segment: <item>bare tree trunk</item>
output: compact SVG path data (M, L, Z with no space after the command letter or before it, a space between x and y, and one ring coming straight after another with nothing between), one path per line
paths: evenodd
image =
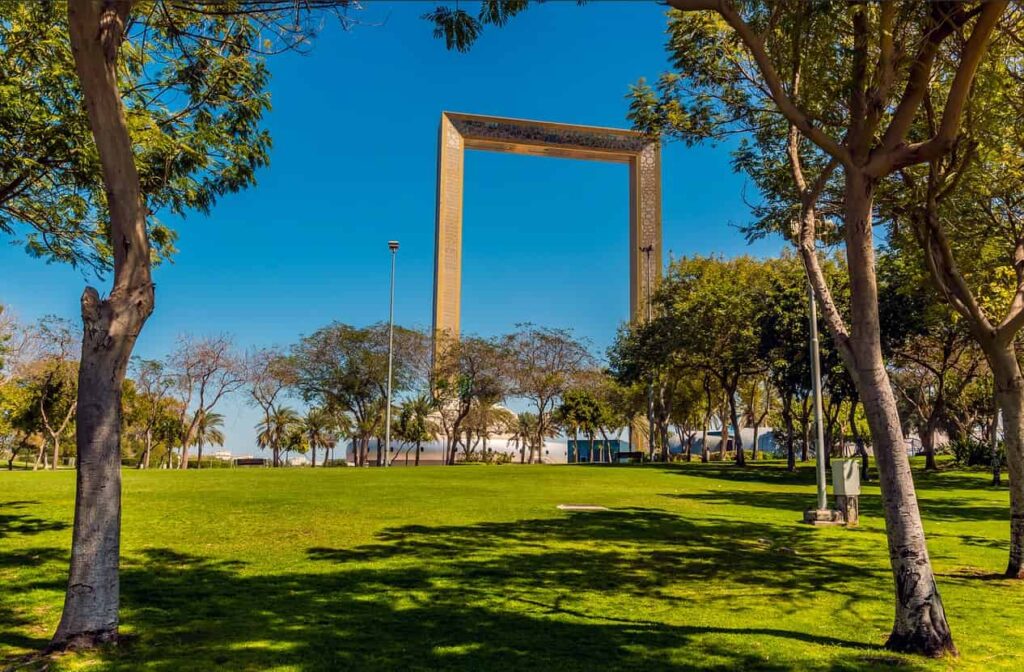
M201 439L197 444L197 469L202 469L202 462L204 443Z
M46 443L45 441L40 444L33 467L33 471L37 471L43 463L46 450Z
M730 424L724 413L721 413L721 433L720 431L721 440L719 448L719 460L723 462L725 461L728 448L728 442L730 435ZM728 408L729 401L727 399L724 410Z
M1004 442L1009 478L1010 502L1010 549L1006 576L1016 578L1024 578L1024 447L1021 442L1024 437L1024 382L1013 344L1000 345L994 344L985 349L994 375L996 397L1003 421ZM997 436L997 427L993 423L993 434Z
M56 471L59 462L60 442L59 434L56 434L53 436L52 469Z
M859 400L855 398L851 401L848 415L848 419L857 450L857 454L861 460L861 480L867 483L870 479L868 454L867 452L864 440L856 424L856 410Z
M809 450L811 429L809 405L811 397L809 394L802 402L801 426L803 438L801 448L801 461L806 463L809 459Z
M74 0L68 4L70 41L88 117L99 155L107 195L114 266L113 290L105 301L94 288L86 288L80 301L84 328L78 383L79 399L77 430L77 485L69 580L62 616L49 648L85 648L116 640L118 635L120 514L121 510L120 456L121 392L127 365L137 337L154 306L154 290L150 275L150 251L146 227L146 209L134 160L132 145L117 85L116 60L132 3Z
M925 454L926 462L925 469L928 471L935 471L938 469L935 458L934 440L936 428L932 418L929 418L924 429L920 434L922 442L922 447Z
M149 466L149 462L152 446L152 428L147 428L144 438L145 445L143 454L140 457L136 465L136 469L147 469Z
M856 170L847 169L845 189L845 232L851 295L851 331L848 350L841 350L853 377L871 429L879 472L890 559L896 590L896 610L893 629L886 646L892 650L937 656L947 652L956 652L930 562L909 462L904 445L896 401L885 367L881 351L874 255L871 224L873 184Z
M736 449L736 464L739 466L745 466L745 457L738 412L735 395L735 390L731 390L728 396L730 418L735 434L734 442Z

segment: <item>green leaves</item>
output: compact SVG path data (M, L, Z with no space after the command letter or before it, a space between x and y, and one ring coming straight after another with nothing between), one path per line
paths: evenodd
M257 15L208 14L171 3L160 3L133 16L118 63L119 81L141 184L150 214L149 227L155 262L173 255L176 234L157 218L164 213L183 215L195 211L207 213L221 196L254 185L257 171L269 162L270 136L260 125L269 107L269 73L260 55ZM24 246L29 254L54 261L85 265L102 271L111 261L105 197L95 145L85 115L70 50L63 3L27 3L0 1L0 231Z

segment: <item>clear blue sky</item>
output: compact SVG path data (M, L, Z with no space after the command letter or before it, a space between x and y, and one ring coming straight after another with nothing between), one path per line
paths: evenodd
M626 128L627 87L641 77L653 79L665 69L665 7L645 2L594 2L582 7L566 1L537 5L502 29L487 29L470 54L448 53L420 16L437 2L368 2L360 17L367 24L345 33L330 23L309 55L292 54L271 58L273 110L266 121L274 140L270 167L260 172L257 187L225 198L211 214L172 222L180 233L175 261L156 270L157 306L139 341L137 354L162 358L180 333L231 333L242 347L289 343L334 319L360 325L387 319L388 239L400 239L395 320L403 324L428 327L431 319L437 124L443 110ZM626 166L469 151L466 160L464 225L463 330L489 336L522 321L573 328L603 352L628 310L628 192ZM689 148L674 143L663 149L663 223L665 252L767 255L779 251L778 239L747 246L736 226L750 217L742 195L753 196L753 187L730 170L728 146ZM28 258L18 246L0 245L0 300L26 320L53 313L77 319L79 296L87 278L79 271ZM226 404L228 448L237 453L252 453L256 414L239 399Z

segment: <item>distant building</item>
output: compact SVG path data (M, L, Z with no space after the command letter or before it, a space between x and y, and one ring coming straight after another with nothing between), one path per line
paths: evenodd
M567 440L567 462L572 463L588 463L604 461L610 452L610 462L618 462L620 455L630 452L628 441L620 438L606 440L602 439L595 439L593 447L589 439Z
M437 440L423 443L420 448L420 465L444 465L445 440L443 436ZM512 462L518 463L521 459L519 449L509 435L495 435L488 440L488 450L501 454L508 455ZM540 461L549 464L567 464L567 446L565 441L551 440L545 442ZM391 450L392 466L414 465L416 446L392 441ZM378 448L378 441L372 438L369 443L367 462L375 465ZM352 441L345 443L345 460L350 465L355 465L355 452ZM465 459L464 451L459 449L456 456L456 461L461 462ZM483 445L475 448L478 455Z

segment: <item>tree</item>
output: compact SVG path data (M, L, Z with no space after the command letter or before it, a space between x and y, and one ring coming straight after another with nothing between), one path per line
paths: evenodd
M734 433L737 465L746 464L741 432L739 406L739 384L747 376L763 375L765 367L758 355L760 338L757 329L757 311L763 304L766 292L766 266L748 257L724 260L713 257L682 257L672 264L656 298L660 316L648 327L649 339L664 343L659 350L673 354L688 367L706 372L715 378L724 395ZM722 449L724 453L728 439L723 431Z
M596 397L589 389L577 387L567 390L562 396L562 401L556 412L556 420L566 431L570 431L576 444L577 456L580 449L576 440L576 432L581 432L587 436L590 448L590 462L601 461L600 454L597 450L596 437L602 425L602 410Z
M436 440L439 429L436 422L431 419L433 404L431 397L426 394L421 394L404 401L400 406L394 434L399 441L415 450L414 466L419 466L423 442ZM405 454L405 461L407 465L409 448Z
M12 59L26 76L12 95L26 104L12 108L19 123L30 110L36 115L24 124L32 133L15 135L16 142L28 141L9 155L18 156L13 169L0 169L0 188L18 191L33 203L55 204L43 212L14 210L7 201L5 213L41 233L39 239L74 241L57 251L100 248L97 257L113 267L112 287L106 299L90 286L81 295L83 334L78 387L86 402L78 410L76 440L79 459L70 573L62 617L50 645L54 649L90 647L117 639L119 594L118 581L120 504L120 393L134 344L155 304L150 264L169 241L148 215L153 211L208 211L219 196L252 185L256 169L265 164L270 140L259 124L269 102L265 89L267 74L258 52L276 37L285 47L306 44L311 31L307 18L312 10L349 5L348 0L314 0L297 5L269 0L236 0L226 7L203 2L70 0L66 20L55 12L66 3L4 3L6 13L32 5L40 12L23 20L0 21L4 27L28 25L54 29L54 37L39 41L33 33L1 45L61 45L60 36L66 28L71 48L24 50L25 60ZM32 162L35 157L49 158L55 148L54 161ZM32 61L39 53L54 60ZM71 165L57 163L71 153ZM13 229L6 218L0 228Z
M882 212L890 221L892 242L903 255L920 260L936 288L980 348L992 373L996 403L1003 420L1010 491L1010 546L1006 576L1024 579L1024 378L1020 366L1019 336L1024 325L1024 237L1020 225L1022 206L1019 184L1024 164L1024 143L1013 112L1024 98L1020 66L1019 6L1012 5L1012 11L1000 28L1000 39L992 41L993 56L982 62L970 90L964 124L951 151L922 165L904 166L881 194ZM934 112L917 120L916 132L928 133L943 121Z
M132 377L137 393L136 407L143 436L144 446L142 455L138 461L137 468L144 469L149 467L155 433L158 425L168 412L168 397L175 380L166 370L164 363L158 360L149 360L134 358L132 362Z
M930 284L918 259L910 255L898 256L890 251L881 256L879 262L879 299L884 348L888 354L894 387L901 394L905 411L900 416L915 425L926 457L926 470L937 470L934 443L938 429L949 426L949 411L980 372L983 357L962 318L941 300Z
M672 400L671 411L669 419L674 426L679 440L683 457L688 462L692 461L692 454L693 442L697 434L697 428L705 425L702 410L703 388L697 371L684 371L674 383L669 390Z
M581 373L592 368L592 357L583 344L575 339L569 330L540 327L528 323L516 325L518 330L502 339L502 347L507 365L508 377L511 383L510 394L526 399L532 404L537 417L534 440L531 444L528 461L532 462L535 448L541 452L545 438L550 435L553 427L552 412L564 393L571 388ZM540 462L542 451L537 458Z
M472 411L481 401L491 404L507 396L509 389L504 350L493 340L470 336L454 339L440 335L431 383L432 403L445 441L444 460L446 464L454 465L460 440L465 430L465 424Z
M859 393L870 426L883 493L891 562L897 595L894 627L886 646L893 650L934 655L956 651L943 611L927 551L895 399L884 367L880 339L872 221L878 184L899 170L948 155L960 130L965 104L1006 2L854 4L842 12L826 3L810 9L802 4L692 0L668 0L673 9L670 46L677 71L662 78L661 95L640 91L633 108L641 125L672 127L693 140L737 131L753 136L763 150L770 146L785 149L793 182L785 184L781 171L768 171L776 180L757 185L783 205L797 225L798 248L830 332ZM837 310L816 256L819 216L815 205L836 169L841 167L841 234L845 243L851 298L849 322ZM916 120L933 115L937 120L933 134L911 134ZM924 102L931 90L941 94Z
M495 432L504 433L515 421L515 414L500 405L504 391L498 390L486 395L478 395L473 402L464 423L466 440L463 446L466 459L474 454L477 446L481 447L480 459L485 462L491 463L494 458L493 452L490 448L489 441Z
M275 347L251 351L247 354L244 364L245 384L250 396L250 400L260 407L264 416L264 423L268 423L279 398L288 388L296 384L296 375L292 361ZM280 466L278 462L278 453L274 451L272 463L275 467Z
M52 450L51 468L56 470L61 450L61 440L69 429L78 407L78 398L76 382L77 366L73 353L74 339L71 323L52 315L40 320L35 329L39 340L38 358L30 364L23 364L23 384L27 386L28 395L31 402L20 422L24 428L29 430L38 429L45 433L46 439L40 444L33 469L45 466L46 457L44 453L48 443Z
M795 471L796 455L795 447L796 431L794 404L799 404L810 397L811 373L809 355L809 315L805 276L795 259L791 257L778 264L769 280L767 298L758 310L758 329L760 336L760 356L767 364L769 378L780 396L779 416L782 427L776 426L776 433L785 443L788 471Z
M176 351L169 357L169 369L175 381L175 388L179 395L180 409L179 415L181 458L179 468L188 469L188 448L195 443L199 424L225 396L241 388L245 381L245 377L241 361L235 356L233 343L229 337L221 336L196 339L190 336L180 338Z
M383 412L387 386L388 356L388 324L376 324L362 329L336 322L305 337L291 349L291 361L294 368L294 386L305 400L325 408L350 414L353 421L356 466L365 466L370 439L384 428L377 416ZM411 388L424 376L427 347L425 338L421 332L395 326L392 392L398 393Z
M335 445L338 439L338 431L336 415L323 408L313 408L308 411L303 419L302 423L306 436L306 440L311 452L311 466L315 468L317 460L317 449L321 447L324 451L324 464L327 460L327 450Z
M202 468L203 446L210 445L223 446L225 438L222 430L224 418L220 413L199 410L200 416L196 424L193 440L193 445L197 446L197 470Z
M260 448L271 450L274 457L274 465L280 464L280 452L287 447L294 431L301 422L301 418L294 409L284 406L278 406L273 409L267 418L260 422L257 426L257 443Z

